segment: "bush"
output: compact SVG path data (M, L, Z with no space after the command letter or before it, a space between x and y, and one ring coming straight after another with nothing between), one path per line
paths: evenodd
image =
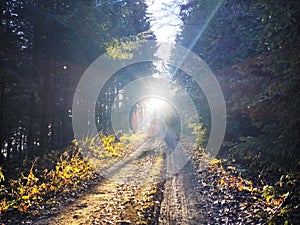
M93 177L95 171L93 167L83 159L80 157L80 153L75 149L70 148L61 155L58 162L56 164L54 169L39 171L35 169L37 158L34 161L27 175L23 175L19 178L10 180L8 187L5 187L1 182L0 193L1 198L0 203L0 214L10 209L16 209L22 213L27 212L30 208L39 206L42 203L46 203L48 199L53 197L60 192L67 192L75 188L76 189L80 183ZM4 177L0 168L0 182L4 181Z

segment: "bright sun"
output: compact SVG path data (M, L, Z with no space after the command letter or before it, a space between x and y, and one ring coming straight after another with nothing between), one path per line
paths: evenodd
M159 98L151 98L147 100L147 108L152 111L154 110L158 110L161 109L164 104L166 104L165 101Z

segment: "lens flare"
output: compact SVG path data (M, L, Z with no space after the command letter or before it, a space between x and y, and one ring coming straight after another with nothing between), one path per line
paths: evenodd
M216 156L219 150L224 138L226 126L226 109L224 97L220 86L216 78L213 73L200 57L184 47L172 44L164 43L158 43L154 41L148 41L141 43L137 43L137 48L131 51L133 57L129 59L113 59L107 53L101 56L89 66L83 75L77 87L74 97L72 111L74 136L79 142L79 146L83 145L86 135L94 136L98 133L95 116L95 107L99 94L108 80L121 69L131 65L146 62L161 62L179 69L190 76L197 84L204 94L210 107L211 119L210 133L205 152L212 157ZM122 104L116 104L116 99L110 110L111 114L109 120L115 133L121 131L125 133L135 131L137 132L142 131L150 137L135 150L140 155L139 151L152 150L156 142L151 142L152 137L158 136L168 145L169 151L166 151L166 156L165 160L167 167L164 179L172 176L184 167L189 160L184 143L183 137L189 136L192 140L196 140L188 125L190 118L199 118L200 116L195 106L197 103L192 100L184 88L168 79L154 77L152 73L147 77L137 77L137 79L131 81L124 87L122 87ZM102 171L107 178L111 178L118 169L125 165L121 163L119 166L109 172ZM92 157L96 154L83 146L82 154L87 157ZM134 170L135 160L134 156L126 168L129 170ZM121 181L127 178L121 177L116 177ZM171 50L172 54L168 54L167 49ZM207 165L203 164L203 168Z

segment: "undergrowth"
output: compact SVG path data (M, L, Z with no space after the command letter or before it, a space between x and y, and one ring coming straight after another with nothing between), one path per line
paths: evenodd
M142 135L134 134L123 134L119 137L109 134L110 135L105 135L101 133L95 136L87 137L81 142L80 149L87 160L94 166L99 170L107 168L130 153L141 139L143 139ZM74 143L76 147L80 144L75 140Z
M21 213L27 213L32 208L36 208L43 204L46 204L48 200L54 197L57 193L68 192L80 185L80 183L93 177L95 170L90 164L80 157L80 152L73 149L69 149L60 156L59 160L56 164L54 169L44 169L43 171L39 171L35 168L38 158L36 158L32 164L32 166L27 174L23 174L17 179L10 179L6 187L4 184L4 177L2 171L0 171L1 183L1 187L0 194L1 198L0 203L0 213L2 214L9 210L17 210Z
M241 167L235 160L220 159L212 159L207 165L206 172L212 176L218 177L218 182L215 187L222 189L230 189L237 195L242 195L253 196L253 201L261 205L261 211L257 212L257 216L263 219L265 225L272 225L283 224L288 225L293 224L297 224L297 218L299 218L299 212L300 204L299 197L300 191L299 174L294 173L283 175L277 179L277 181L273 183L268 182L265 178L251 176L250 171ZM195 157L200 162L203 158L205 154L199 151L195 153ZM250 215L254 212L249 211Z
M46 204L51 204L52 200L56 198L57 195L70 193L76 191L84 182L93 178L96 173L96 169L89 159L83 157L82 151L87 149L94 154L97 154L97 158L105 161L109 157L117 158L124 155L129 146L129 142L138 138L127 135L122 135L118 141L113 135L108 135L98 134L96 137L84 139L79 147L78 140L73 140L73 145L59 156L57 154L58 151L52 151L43 159L35 158L29 170L17 168L21 171L16 178L9 178L7 181L3 173L2 167L0 167L0 217L9 211L16 211L22 214L31 214L35 209L42 208Z

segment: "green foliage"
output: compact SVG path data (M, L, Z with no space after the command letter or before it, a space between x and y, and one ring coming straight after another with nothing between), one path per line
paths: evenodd
M286 188L282 187L282 180L280 180L280 184L278 188L278 186L273 186L267 185L263 187L262 197L263 196L264 198L267 206L273 209L269 215L268 216L268 224L292 224L295 219L293 217L296 212L296 210L300 205L300 203L295 203L299 205L294 206L293 203L297 197L293 196L291 192L287 192L287 190L291 191L293 189L289 188Z
M80 157L79 152L74 151L74 149L69 149L61 155L59 161L55 164L55 169L40 171L36 171L35 166L37 159L34 162L28 174L29 175L23 175L19 178L14 180L10 180L8 188L1 188L1 195L4 190L6 194L6 197L1 196L0 205L0 212L2 213L6 211L10 208L14 208L22 213L27 212L30 208L35 207L41 204L45 204L49 198L55 197L56 194L63 192L68 192L75 188L76 189L80 183L93 177L95 172L93 167Z
M207 141L208 141L208 131L206 127L203 122L200 122L192 118L189 118L188 126L191 130L191 134L195 136L196 137L195 141L196 141L197 148L205 149Z
M115 141L115 137L112 135L104 136L106 135L101 135L101 140L102 144L106 150L112 154L114 156L118 156L118 151L122 150L122 147L120 150L119 147Z
M275 198L276 194L275 188L273 186L267 185L268 186L264 186L263 191L263 196L266 200L267 203L270 203L271 199Z
M225 0L220 6L213 17L209 20L209 14L212 10L213 5L217 6L216 2L212 2L205 5L205 1L192 1L182 12L185 16L185 25L181 37L182 43L188 47L193 39L192 49L215 71L219 71L216 75L219 80L225 96L228 115L228 128L226 134L226 142L223 146L222 157L232 159L243 165L257 177L265 177L264 187L261 193L266 205L266 224L297 224L297 209L299 209L299 183L295 182L296 179L287 177L298 177L300 161L299 122L298 118L300 113L299 70L299 21L298 17L299 5L295 1L265 0L251 1ZM234 183L236 187L242 189L239 179L230 180L224 177L220 182L224 185ZM200 33L192 32L197 29L204 32ZM203 31L204 24L208 25ZM283 177L277 182L278 177Z
M5 178L2 171L2 167L0 167L0 182L4 181L5 179Z
M133 50L137 49L139 45L139 41L140 42L143 40L139 37L137 36L133 36L128 38L125 37L120 39L116 39L116 38L107 45L106 50L109 56L114 59L132 59L133 57Z
M22 177L16 180L11 180L10 182L10 186L12 189L11 196L13 200L12 201L13 208L17 208L20 212L25 212L32 206L37 202L39 202L42 198L41 193L44 191L45 185L43 184L40 185L38 182L40 180L33 172L33 167L35 163L36 162L34 162L32 167L29 172L30 173L26 176L22 175Z
M87 136L84 140L80 141L81 145L79 145L79 149L84 153L84 157L94 166L99 170L105 169L122 158L123 158L132 151L134 145L143 138L141 135L131 134L123 134L116 137L112 134L105 135L104 133L100 133L93 137L89 137ZM77 144L78 144L77 140L72 141Z
M273 1L260 0L253 2L229 0L220 4L216 1L192 1L181 9L185 24L181 36L182 44L189 46L193 44L192 48L214 71L221 70L216 74L220 82L225 95L228 115L228 126L226 135L227 141L231 143L227 157L234 157L241 162L247 163L257 173L277 175L286 172L299 170L300 155L299 150L299 123L298 116L300 112L299 101L299 55L299 23L297 23L297 6L295 2L277 0ZM197 29L200 33L192 32ZM199 130L198 124L195 128Z
M56 163L55 170L45 171L44 178L51 180L50 189L56 190L60 190L65 189L68 187L77 186L81 181L92 178L94 172L94 168L83 159L80 157L79 152L74 153L66 152L60 156L60 160Z
M123 134L116 138L116 136L112 134L109 134L105 135L104 133L100 133L93 137L87 137L81 142L82 144L82 148L89 152L93 153L95 157L101 159L109 157L121 157L125 155L123 154L127 154L127 150L129 149L130 145L142 139L143 137L142 135L138 134ZM77 140L73 140L73 144L74 142L78 147L78 142Z
M124 150L128 147L127 145L129 140L133 138L127 135L121 135L120 140L116 140L115 136L111 134L106 135L102 133L100 133L93 137L88 137L88 136L82 141L82 145L81 147L87 151L93 152L93 154L99 158L105 158L111 156L116 157L120 155L123 155ZM74 142L78 147L78 142L77 140L73 140L73 144Z
M38 154L42 156L47 149L57 148L68 144L72 137L72 130L71 119L68 115L70 107L67 101L73 98L77 82L87 66L107 50L114 57L119 56L123 58L129 57L137 39L153 38L152 34L148 32L149 26L145 10L147 6L144 1L116 1L111 4L107 1L97 8L94 0L85 0L71 1L67 0L49 1L33 1L19 0L15 2L6 0L1 2L0 29L1 36L0 47L0 72L1 76L0 91L0 144L3 149L7 143L12 146L6 149L19 148L14 153L28 150L28 155L33 156ZM52 125L50 133L49 123ZM11 156L9 150L6 155ZM107 102L103 103L107 107Z
M183 44L188 47L191 48L205 60L213 70L219 70L235 64L249 58L251 58L263 53L281 49L285 50L287 46L292 46L296 44L299 33L299 22L297 25L297 4L294 2L277 0L271 1L264 0L252 1L227 0L225 1L192 1L187 7L183 7L182 13L185 24L181 37Z
M0 216L4 210L5 212L9 207L10 209L10 205L7 200L6 197L8 193L8 191L4 184L3 183L5 180L5 178L2 172L2 167L0 167Z

